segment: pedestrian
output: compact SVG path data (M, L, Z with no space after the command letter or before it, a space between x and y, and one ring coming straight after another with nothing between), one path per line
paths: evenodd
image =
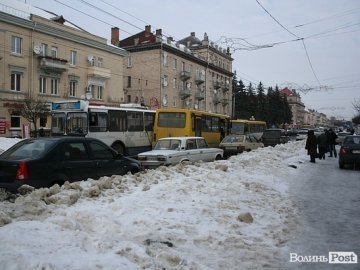
M321 133L318 137L317 140L318 145L319 159L325 159L325 155L327 147L327 135L326 137L325 133Z
M337 157L337 153L335 147L336 143L337 144L336 140L338 137L335 132L331 129L329 129L329 131L328 135L327 140L329 147L329 157L333 157L333 154L335 158Z
M307 138L306 142L305 149L307 149L308 155L310 155L310 162L311 162L315 163L315 158L316 158L318 154L317 153L317 139L314 133L314 130L308 130Z

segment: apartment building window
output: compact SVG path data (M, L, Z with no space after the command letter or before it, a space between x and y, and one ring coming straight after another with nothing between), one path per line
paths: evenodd
M99 57L97 62L97 66L102 68L103 66L103 58L101 58Z
M51 46L51 57L56 58L57 58L58 54L58 48L53 46L52 48Z
M95 96L96 99L102 99L103 97L103 86L97 86Z
M58 95L58 88L59 80L57 79L51 79L51 94L54 95Z
M127 79L127 88L131 88L131 76L128 76Z
M162 56L163 58L163 66L166 67L168 66L168 56L167 52L163 52Z
M22 38L16 36L12 36L11 43L11 52L15 54L21 54L22 52Z
M185 62L182 62L181 65L181 71L185 71Z
M132 67L132 58L130 54L127 58L127 66L128 68Z
M76 91L77 85L77 81L70 81L69 84L69 96L72 97L76 97Z
M11 75L11 90L14 91L20 91L21 87L21 78L22 74L17 72L12 72Z
M40 77L39 80L39 93L44 94L46 93L46 77Z
M175 78L173 78L173 89L176 89L177 83L177 79Z
M75 51L70 51L70 65L71 65L75 66L76 64L76 60L77 52Z
M20 112L13 112L11 115L10 124L11 122L11 128L20 128Z
M41 51L41 55L43 56L47 56L48 54L48 45L44 43L42 43L41 46L42 50Z
M173 69L176 70L177 68L177 60L178 59L174 58L173 65Z
M131 95L127 95L127 103L131 103Z

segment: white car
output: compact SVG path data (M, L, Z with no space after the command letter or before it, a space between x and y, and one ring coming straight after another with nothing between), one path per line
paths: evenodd
M149 169L155 168L162 165L174 165L182 162L187 161L193 162L202 160L203 161L210 161L219 160L223 158L223 150L219 148L209 148L207 143L203 137L169 137L167 138L162 138L158 140L152 151L149 151L138 154L138 159L143 167Z
M220 148L224 150L224 157L228 157L232 155L236 155L245 151L249 151L254 150L258 148L263 148L264 144L259 140L258 140L254 134L241 135L235 134L230 134L232 135L227 135L221 142L219 146Z

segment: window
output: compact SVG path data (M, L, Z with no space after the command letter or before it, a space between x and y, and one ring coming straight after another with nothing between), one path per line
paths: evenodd
M77 81L70 81L69 86L69 96L71 97L75 97L76 95L76 91Z
M11 90L14 91L20 91L20 86L21 78L22 74L21 73L13 72L11 75Z
M109 110L109 131L126 131L126 120L127 120L125 111L121 111Z
M132 60L131 56L128 56L127 61L127 66L128 68L132 67Z
M107 114L104 112L90 112L89 117L89 130L94 132L97 131L105 132L107 129Z
M173 62L173 69L175 69L176 71L177 67L177 59L175 58Z
M95 96L96 99L102 99L103 93L103 87L101 86L97 86Z
M173 78L173 89L176 89L177 83L177 82L176 78Z
M143 117L143 113L141 112L127 112L127 117L128 131L143 131L144 129Z
M71 51L70 54L70 65L71 65L75 66L76 64L76 60L77 52L75 51Z
M101 58L99 57L97 61L97 66L101 68L103 67L103 58Z
M102 145L96 142L92 142L91 141L90 146L92 150L93 156L96 159L105 159L107 160L112 159L114 158L113 154L109 149Z
M21 54L22 52L22 38L16 36L12 36L11 43L12 41L11 46L11 52L15 54Z
M39 80L39 93L44 94L46 93L46 78L44 77L40 77Z
M163 52L163 66L166 67L168 66L168 54L165 52Z
M58 79L51 79L51 94L54 95L58 95Z
M48 49L48 45L43 43L41 45L42 50L41 51L41 55L43 56L47 56Z
M11 116L11 128L20 128L20 112L14 112Z
M127 81L127 88L131 88L131 76L128 76Z
M57 58L58 52L58 48L56 47L52 47L51 50L51 57L56 58Z

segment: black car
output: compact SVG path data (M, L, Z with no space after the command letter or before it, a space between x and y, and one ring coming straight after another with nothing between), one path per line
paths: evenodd
M348 135L350 136L346 136L343 142L339 151L339 156L338 163L339 161L339 166L341 169L345 168L345 165L348 165L355 166L355 164L360 164L360 135Z
M290 139L289 135L287 133L284 129L272 128L270 129L265 129L261 138L262 141L265 147L268 146L274 146L278 144L287 143Z
M141 164L136 160L119 154L114 150L98 139L81 137L45 137L41 138L27 139L20 141L0 155L0 188L4 188L15 193L19 187L25 184L38 188L43 187L49 187L57 183L61 185L66 181L72 182L81 180L85 180L88 178L97 179L103 176L119 175L123 175L129 172L135 173L141 170Z

